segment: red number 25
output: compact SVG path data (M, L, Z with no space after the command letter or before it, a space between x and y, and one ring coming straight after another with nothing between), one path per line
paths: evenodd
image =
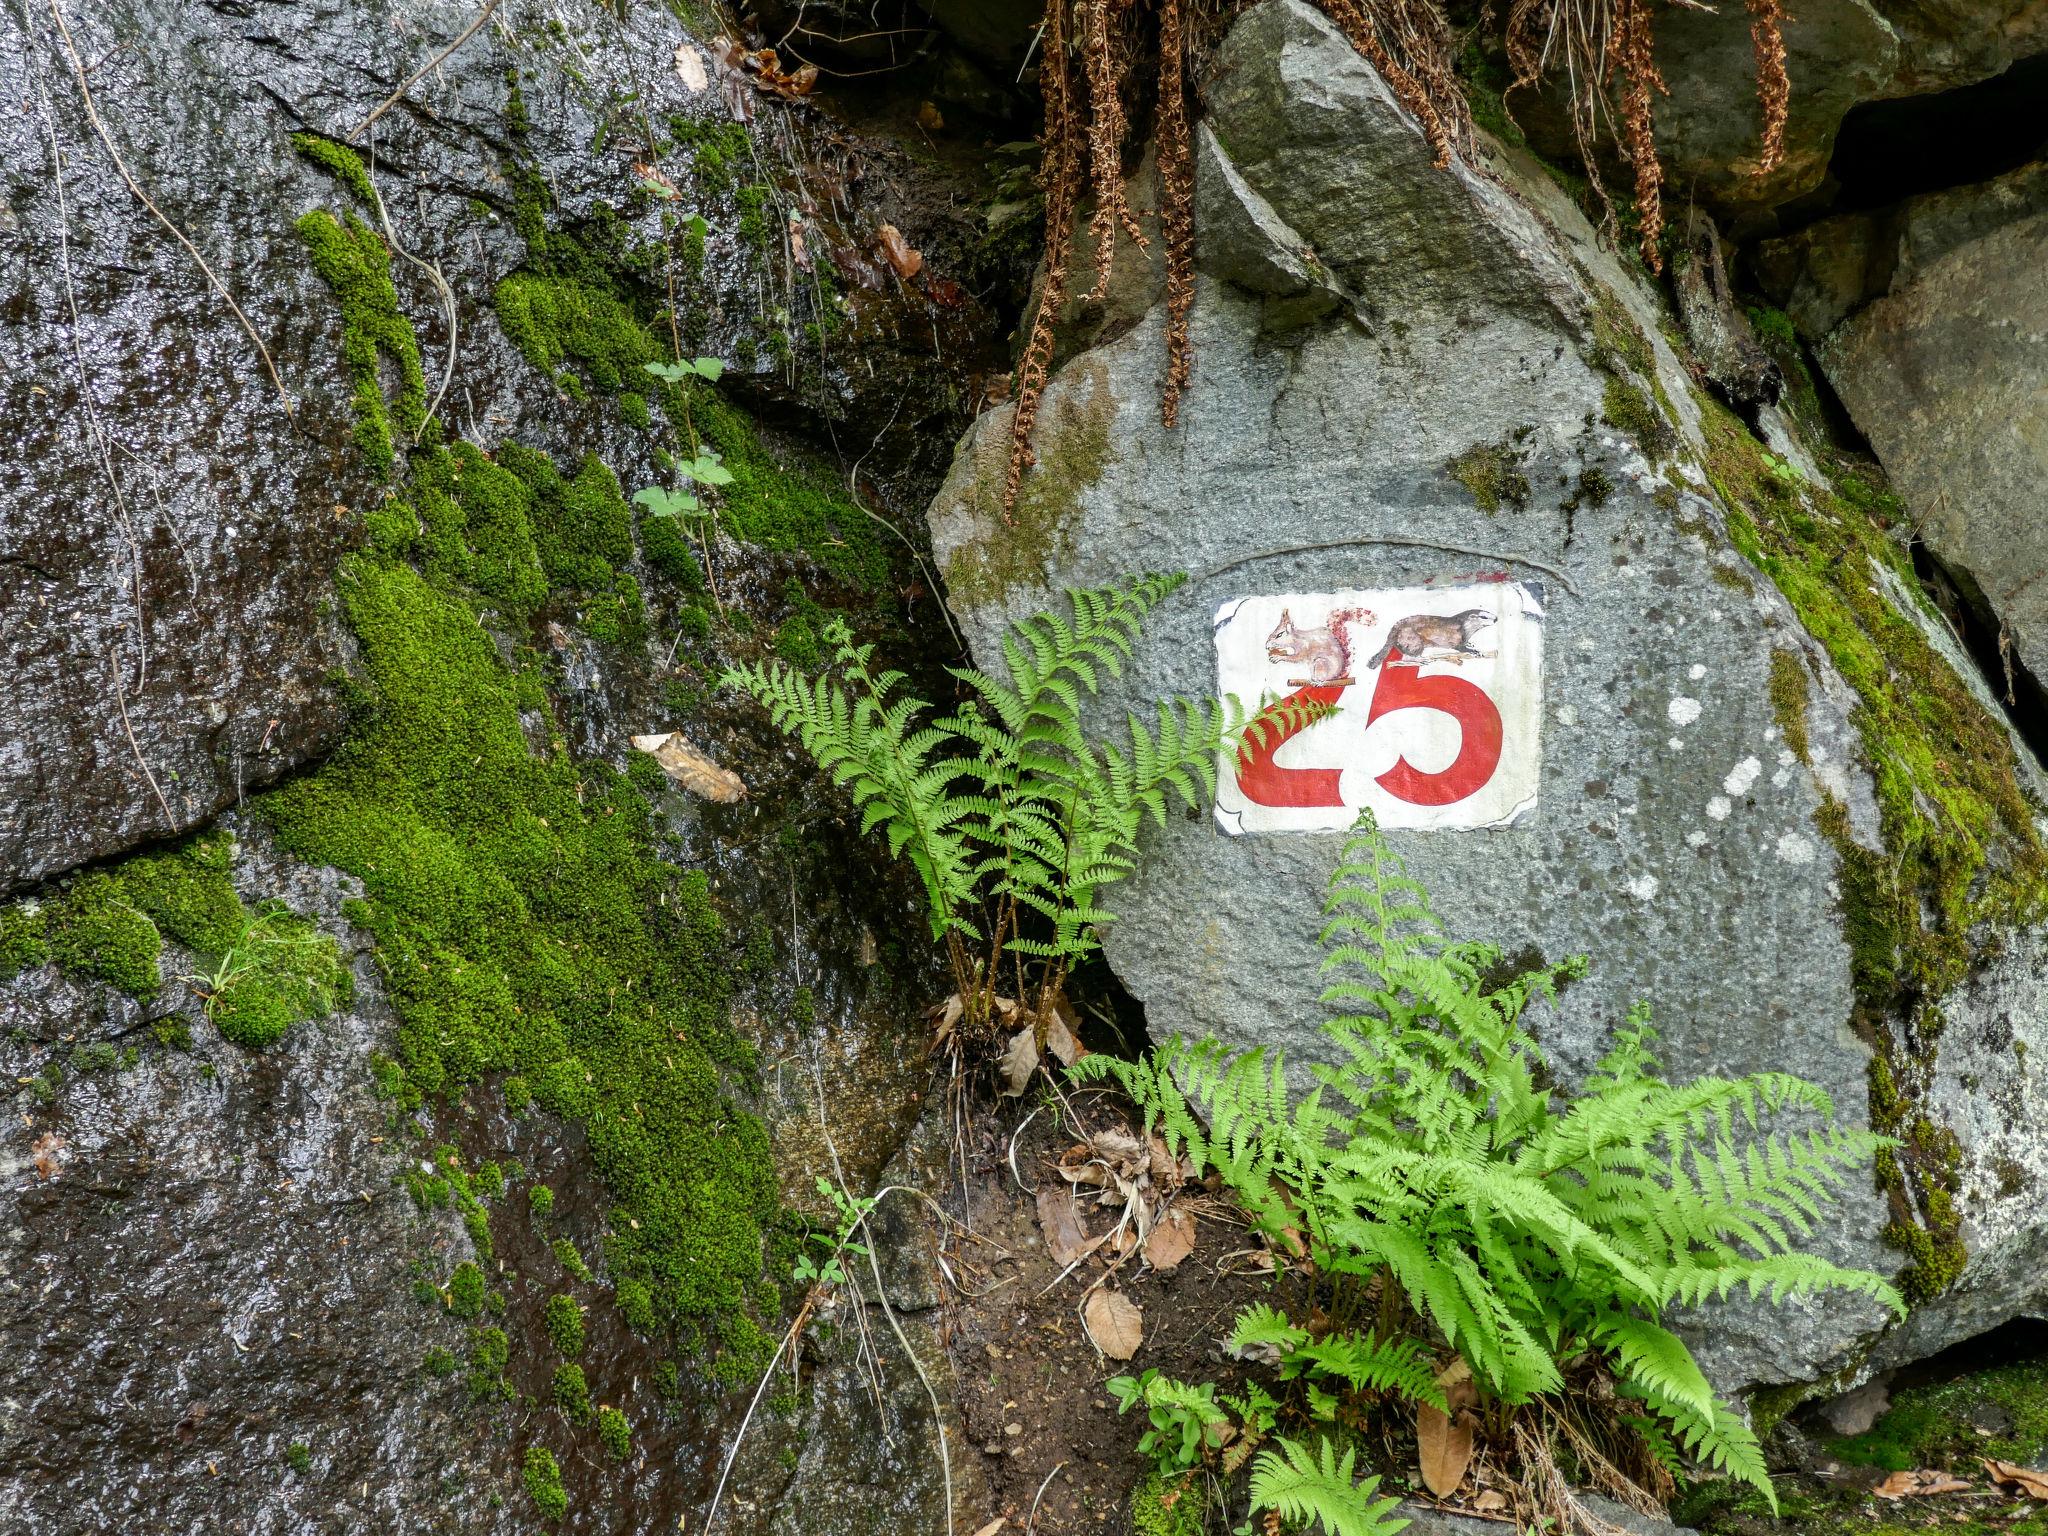
M1382 717L1404 709L1434 709L1457 720L1461 735L1459 751L1452 763L1435 774L1417 770L1403 757L1375 779L1392 796L1416 805L1439 806L1456 803L1479 790L1491 779L1501 759L1503 732L1499 710L1484 690L1456 675L1422 673L1417 666L1391 662L1378 670L1367 718L1367 728ZM1279 747L1305 727L1299 720L1239 754L1238 785L1248 799L1263 806L1309 808L1342 806L1339 768L1284 768L1272 761ZM1346 687L1310 685L1297 690L1282 703L1336 703Z

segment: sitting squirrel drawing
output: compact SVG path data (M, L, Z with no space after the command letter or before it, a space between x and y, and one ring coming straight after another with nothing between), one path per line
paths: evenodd
M1421 666L1426 651L1437 651L1439 655L1429 658L1459 664L1466 658L1487 659L1495 654L1474 649L1472 641L1475 632L1496 622L1494 614L1488 610L1470 609L1451 616L1411 615L1394 624L1383 647L1368 663L1368 668L1378 668L1397 652L1405 664Z
M1279 621L1265 641L1269 662L1307 665L1308 676L1287 679L1289 687L1347 685L1353 682L1348 627L1353 622L1372 624L1376 618L1372 612L1361 607L1332 610L1323 628L1298 628L1284 608Z

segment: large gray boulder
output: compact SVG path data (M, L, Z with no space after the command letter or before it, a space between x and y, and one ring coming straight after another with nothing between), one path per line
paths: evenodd
M1860 739L1863 711L1829 650L1742 550L1777 566L1777 542L1758 545L1757 504L1724 503L1710 480L1761 494L1800 473L1718 409L1692 399L1655 300L1594 245L1590 230L1525 162L1441 172L1389 91L1317 12L1297 0L1270 0L1238 21L1214 63L1200 171L1194 382L1171 434L1159 429L1163 319L1076 356L1054 377L1014 521L999 507L1010 412L976 422L929 519L957 614L978 657L992 662L1003 626L1078 587L1161 568L1191 579L1156 615L1129 676L1128 696L1219 691L1217 625L1257 614L1251 687L1284 693L1308 664L1256 652L1279 607L1298 631L1343 602L1492 612L1506 657L1510 608L1524 669L1435 652L1447 661L1397 673L1362 658L1410 608L1354 623L1350 671L1370 686L1422 674L1492 689L1502 723L1499 770L1527 773L1530 793L1465 817L1432 803L1486 728L1398 707L1373 726L1358 689L1293 765L1337 768L1348 801L1372 803L1453 931L1551 961L1589 952L1593 967L1535 1026L1566 1079L1585 1073L1634 999L1647 999L1674 1073L1794 1070L1823 1084L1850 1124L1869 1123L1873 1039L1888 1063L1902 1022L1859 979L1852 876L1886 854L1887 820L1867 764L1890 747ZM1340 835L1332 830L1234 832L1260 817L1175 818L1117 891L1107 957L1144 1006L1153 1036L1212 1033L1233 1046L1318 1052L1318 908ZM2048 1037L2048 1018L2027 999L2031 933L1943 1002L1950 1024L1900 1090L1937 1133L1961 1139L1940 1200L1894 1179L1884 1196L1852 1180L1819 1242L1834 1258L1896 1273L1902 1257L1879 1238L1923 1200L1960 1225L1974 1253L1957 1290L1927 1295L1899 1349L1925 1350L2036 1304L2033 1206L1992 1169L2009 1155L2028 1179L2048 1160L2024 1125L2038 1111L2015 1043ZM1862 1301L1720 1310L1694 1329L1709 1367L1727 1387L1854 1375L1885 1328ZM2004 784L2039 782L1868 528L1867 576L1833 597L1929 658L1927 674L1985 733ZM1373 776L1409 761L1406 800Z

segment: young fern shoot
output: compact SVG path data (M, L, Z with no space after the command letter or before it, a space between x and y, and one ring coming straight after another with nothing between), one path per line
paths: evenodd
M1143 1062L1089 1055L1072 1068L1078 1077L1117 1077L1170 1146L1218 1173L1271 1238L1304 1245L1334 1329L1317 1338L1272 1307L1251 1307L1238 1321L1238 1341L1276 1348L1283 1379L1305 1378L1312 1400L1339 1385L1440 1403L1425 1352L1446 1346L1464 1359L1497 1428L1519 1407L1563 1394L1568 1369L1608 1374L1651 1466L1701 1462L1771 1492L1756 1437L1712 1389L1684 1342L1663 1324L1667 1310L1741 1290L1776 1301L1831 1290L1904 1309L1884 1279L1801 1251L1849 1169L1868 1162L1886 1140L1834 1124L1829 1099L1817 1086L1780 1072L1670 1084L1658 1072L1647 1008L1638 1004L1595 1074L1570 1098L1550 1087L1546 1059L1522 1017L1528 1002L1584 968L1580 959L1491 983L1499 950L1451 940L1367 813L1349 838L1324 905L1326 1036L1336 1065L1313 1065L1314 1088L1296 1101L1279 1054L1173 1040ZM1771 1128L1768 1119L1790 1115L1800 1128Z

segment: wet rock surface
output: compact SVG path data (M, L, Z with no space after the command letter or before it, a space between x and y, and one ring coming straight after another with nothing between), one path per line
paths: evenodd
M991 663L1004 623L1053 603L1060 587L1099 585L1147 568L1189 571L1191 580L1158 611L1115 703L1216 690L1212 621L1236 598L1516 580L1541 587L1544 641L1538 805L1510 826L1390 833L1455 935L1483 938L1524 959L1590 953L1592 969L1535 1028L1566 1078L1588 1071L1633 1000L1650 1002L1673 1075L1791 1069L1822 1083L1850 1124L1868 1120L1870 1046L1850 1028L1859 1013L1838 861L1881 845L1880 818L1850 689L1785 598L1731 546L1731 516L1703 472L1706 413L1659 332L1660 306L1617 268L1544 178L1504 164L1507 187L1433 171L1422 139L1319 16L1287 0L1250 12L1218 57L1202 176L1233 165L1232 197L1250 211L1223 253L1231 279L1198 286L1194 380L1178 434L1158 430L1161 316L1069 363L1050 387L1014 525L999 515L1008 412L985 415L963 442L929 520L957 613L978 656ZM1316 1053L1319 902L1340 842L1334 834L1227 835L1207 817L1174 817L1116 899L1107 957L1144 1005L1154 1038L1176 1031ZM1978 1125L1965 1081L1994 1082L2013 1124L2038 1114L2038 1094L1989 1037L2035 1038L2044 1020L2025 1000L1963 993L1946 1001L1955 1036L1922 1103L1960 1138L1973 1262L1956 1294L1924 1302L1893 1349L1920 1353L2038 1304L2025 1259L2039 1229L2027 1200L1994 1192L2003 1142ZM1702 1362L1729 1389L1855 1369L1882 1326L1876 1308L1834 1299L1779 1309L1717 1308L1690 1325ZM1398 291L1398 325L1340 316L1271 330L1278 261L1246 263L1243 230L1284 226L1353 292ZM1859 1179L1844 1190L1823 1242L1832 1257L1890 1273L1901 1264L1878 1234L1893 1212ZM1465 456L1483 447L1511 462L1513 501L1480 502ZM2012 959L1985 960L1980 986L2018 987L2032 934L2011 933ZM1774 699L1774 667L1807 677L1796 717ZM1938 629L1920 598L1897 585L1893 611ZM2030 756L2011 745L2020 781L2040 784ZM1431 238L1411 248L1358 220ZM1406 250L1399 267L1374 268L1374 251Z

